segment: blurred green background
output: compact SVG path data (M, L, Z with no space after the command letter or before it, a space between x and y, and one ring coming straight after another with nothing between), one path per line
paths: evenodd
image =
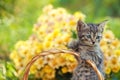
M51 4L55 7L63 7L67 9L69 11L67 12L73 13L76 11L80 11L84 14L86 15L86 22L94 22L96 23L103 20L107 19L109 20L108 27L110 29L114 32L115 36L120 39L120 4L120 0L0 0L0 62L2 61L1 60L7 61L5 60L9 61L9 55L14 46L15 43L19 40L26 40L32 33L32 29L35 22L36 24L37 19L40 15L42 11L42 8L46 5ZM4 62L6 63L3 64L8 65L5 67L11 71L11 72L8 72L9 75L9 73L14 72L13 66L12 64ZM15 79L13 80L17 80L14 75L12 75ZM0 69L1 68L1 64L0 65ZM1 69L0 70L1 71L2 71ZM1 78L1 74L0 76Z

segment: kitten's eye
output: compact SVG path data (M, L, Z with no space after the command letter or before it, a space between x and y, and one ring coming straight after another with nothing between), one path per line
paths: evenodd
M91 38L91 35L86 35L87 38Z
M97 36L96 39L100 39L101 37L102 36Z

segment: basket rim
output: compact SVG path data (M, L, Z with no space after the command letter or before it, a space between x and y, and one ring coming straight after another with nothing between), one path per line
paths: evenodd
M25 68L25 71L23 75L23 79L21 80L28 80L28 77L30 69L32 65L35 61L41 57L46 56L52 54L56 54L58 53L61 54L59 53L63 54L68 53L74 56L75 56L75 57L77 61L82 60L83 59L79 59L77 58L81 56L76 52L72 50L68 50L64 49L60 50L61 49L49 49L51 50L44 51L37 55L32 58L31 61L29 61ZM90 66L94 69L98 76L99 80L104 80L104 78L100 71L98 69L93 61L89 60L84 60L90 65L92 65Z

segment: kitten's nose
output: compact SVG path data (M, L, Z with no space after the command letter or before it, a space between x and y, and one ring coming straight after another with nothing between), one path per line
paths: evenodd
M94 40L92 43L95 44Z

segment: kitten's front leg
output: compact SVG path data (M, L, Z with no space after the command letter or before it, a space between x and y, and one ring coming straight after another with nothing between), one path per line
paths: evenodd
M70 42L69 42L67 46L69 48L77 52L78 52L78 50L79 40L74 40Z

